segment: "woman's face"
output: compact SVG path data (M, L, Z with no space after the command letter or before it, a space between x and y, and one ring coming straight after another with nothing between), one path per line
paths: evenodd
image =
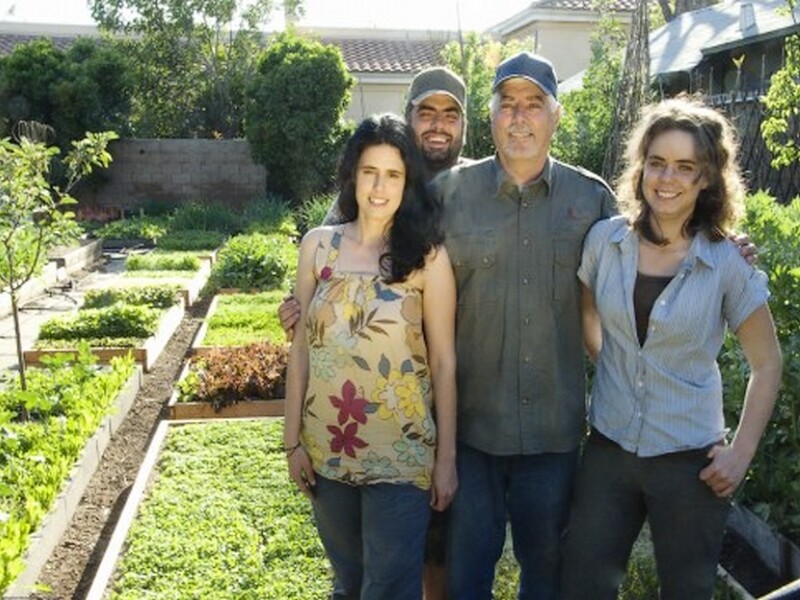
M405 182L406 170L399 149L386 143L367 147L361 154L356 168L355 189L355 194L359 212L358 217L385 222L390 221L398 209L402 200Z
M642 185L644 197L654 216L662 226L671 221L678 222L681 226L693 214L700 191L707 187L706 179L702 176L700 166L697 161L694 138L691 134L685 131L674 129L658 134L649 145L644 163Z

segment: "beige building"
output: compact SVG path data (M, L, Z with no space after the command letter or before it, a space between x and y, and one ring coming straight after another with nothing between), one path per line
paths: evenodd
M345 64L357 82L351 91L352 98L346 116L357 122L370 114L384 112L402 113L405 103L405 95L409 84L415 74L427 67L442 64L441 53L447 43L458 38L456 33L444 31L356 29L320 29L306 30L298 27L298 32L312 34L326 44L338 46L342 52Z
M560 82L587 68L591 55L590 40L601 15L592 8L593 0L535 0L527 7L486 31L502 41L517 39L524 41L528 47L548 58L553 62ZM610 7L612 15L628 30L630 26L631 18L638 0L613 0Z

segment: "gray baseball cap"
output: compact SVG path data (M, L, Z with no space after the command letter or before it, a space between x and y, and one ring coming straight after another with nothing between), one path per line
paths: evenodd
M419 72L413 79L408 92L408 106L415 106L429 96L440 94L448 95L456 101L463 115L466 103L466 92L465 85L461 77L445 67L433 67Z
M557 79L554 67L550 61L544 57L527 52L521 52L506 59L498 65L492 89L494 93L502 83L509 79L516 78L525 78L538 86L545 92L557 100Z

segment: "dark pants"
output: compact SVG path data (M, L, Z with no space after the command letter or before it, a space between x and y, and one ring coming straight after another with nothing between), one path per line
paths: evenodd
M506 523L510 522L515 557L520 566L520 587L518 595L519 600L554 600L558 598L558 567L561 537L565 526L571 489L576 466L577 452L510 456L494 456L460 444L457 453L459 489L451 505L447 552L448 590L451 600L491 600L496 564L502 553L506 535Z
M682 452L647 458L638 457L593 431L587 443L579 470L565 543L561 577L563 600L616 600L618 589L624 577L631 550L646 517L650 525L662 600L708 600L712 597L716 568L729 506L729 501L717 498L708 486L699 479L699 472L708 464L707 449Z

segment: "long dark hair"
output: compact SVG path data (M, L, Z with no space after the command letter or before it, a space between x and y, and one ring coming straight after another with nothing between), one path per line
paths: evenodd
M337 207L345 222L354 221L358 215L358 206L355 195L356 172L360 157L367 147L385 144L395 147L399 151L405 167L405 182L401 204L394 216L388 235L386 250L380 257L380 269L383 279L388 283L403 282L413 271L424 267L426 254L443 242L444 237L440 228L441 207L427 191L424 164L416 144L413 130L397 115L386 113L368 117L359 125L345 146L338 170L338 184L340 192L337 202Z

